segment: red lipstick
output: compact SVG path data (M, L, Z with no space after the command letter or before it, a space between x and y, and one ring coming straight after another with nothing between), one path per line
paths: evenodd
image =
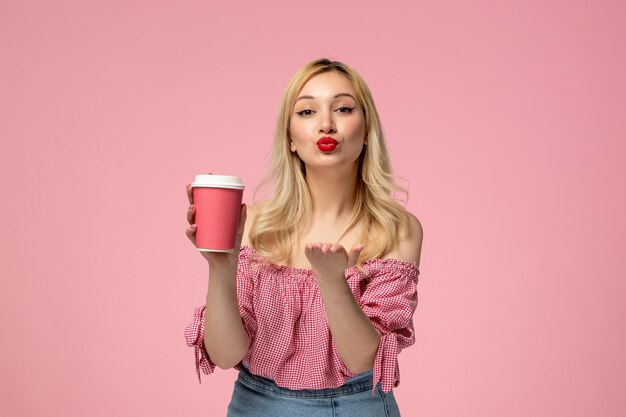
M317 141L317 145L320 150L324 152L329 152L335 149L337 145L337 141L334 138L330 137L323 137Z

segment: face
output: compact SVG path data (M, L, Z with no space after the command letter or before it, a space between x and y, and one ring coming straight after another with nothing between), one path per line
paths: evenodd
M290 140L290 150L297 153L307 167L307 171L319 167L329 167L338 166L355 167L364 144L366 127L362 106L356 100L357 94L350 81L343 75L335 71L331 71L317 75L308 81L297 96L297 100L291 113L289 134Z

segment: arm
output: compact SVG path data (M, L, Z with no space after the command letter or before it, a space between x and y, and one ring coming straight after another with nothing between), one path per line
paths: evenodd
M306 254L311 263L316 274L316 278L324 304L328 322L337 351L345 366L353 373L360 373L372 368L379 346L381 334L374 326L357 302L348 285L342 271L354 265L362 246L356 246L348 253L339 245L312 244L306 246ZM409 234L388 257L394 258L419 265L420 256L423 233L420 223L413 215L409 213L410 223Z
M237 274L239 250L232 253L200 252L209 263L209 280L204 313L204 346L212 362L223 369L231 368L239 363L247 352L250 342L248 334L244 327L239 309L237 294ZM193 195L191 187L187 185L187 193L191 205L187 214L187 219L191 226L186 230L186 234L195 246L195 207L193 203ZM240 248L246 221L246 205L242 203L239 226L237 232L235 247Z
M220 264L211 264L209 268L209 282L206 300L204 331L204 342L207 353L213 362L222 369L228 369L238 364L246 354L250 341L242 322L237 299L236 274L231 267Z
M337 351L344 364L352 373L357 374L364 372L372 368L380 340L380 333L376 330L355 299L344 277L337 279L319 276L318 285L323 300L328 322Z
M238 253L231 257L215 257L209 258L209 285L205 310L204 343L208 354L215 359L214 363L222 369L234 367L243 359L249 349L250 343L256 331L256 319L253 306L253 290L250 278L249 260L246 255L242 258ZM249 245L247 226L252 223L258 210L257 206L248 207L244 204L236 240L236 246Z

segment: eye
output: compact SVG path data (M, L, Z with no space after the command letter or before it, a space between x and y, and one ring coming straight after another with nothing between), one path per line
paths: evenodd
M301 116L308 116L312 114L313 110L309 109L304 109L295 113Z
M352 112L354 109L354 107L351 107L344 106L340 107L336 110L342 113L352 113Z

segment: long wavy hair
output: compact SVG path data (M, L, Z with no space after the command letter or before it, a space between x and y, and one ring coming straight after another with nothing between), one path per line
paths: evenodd
M296 243L300 237L299 233L307 224L312 212L312 201L306 182L306 168L296 152L291 152L289 145L290 120L297 97L304 85L312 78L321 73L335 71L344 76L351 82L357 94L356 98L363 110L366 128L366 143L359 157L354 209L347 225L340 234L337 241L353 226L360 223L357 242L365 245L357 263L358 269L367 260L384 256L396 246L397 242L408 234L409 220L407 212L394 197L394 193L399 192L407 195L406 190L395 183L378 114L370 91L364 80L354 69L343 63L322 58L308 63L292 77L282 97L271 153L271 168L256 190L268 187L273 189L272 197L260 207L249 232L250 244L260 256L273 263L289 263Z

